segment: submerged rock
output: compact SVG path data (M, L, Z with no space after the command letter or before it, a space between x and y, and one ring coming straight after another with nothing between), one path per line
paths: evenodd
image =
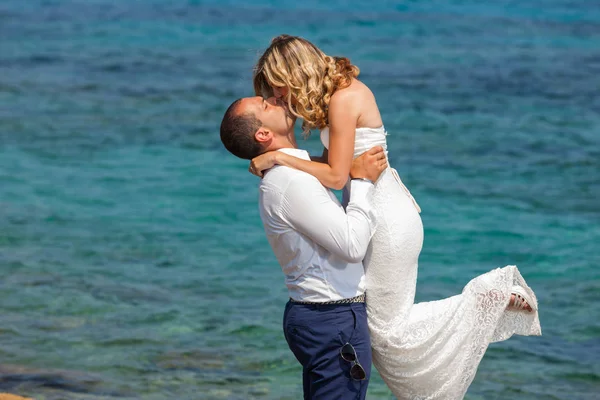
M22 397L17 395L6 393L0 393L0 400L32 400L34 399L28 398Z
M125 394L111 388L103 382L101 376L84 372L53 369L46 370L21 366L9 365L0 365L0 389L6 393L0 394L0 400L12 400L23 399L5 392L34 391L56 391L64 393L87 395L118 396L122 396ZM2 397L7 395L12 397Z

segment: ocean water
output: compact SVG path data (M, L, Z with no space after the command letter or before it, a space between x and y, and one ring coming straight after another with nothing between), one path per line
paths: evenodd
M257 179L247 172L247 163L230 156L221 146L217 131L225 108L236 98L252 94L251 68L272 37L283 32L304 36L332 55L345 55L361 68L361 79L374 90L389 134L390 159L421 206L425 232L416 300L433 300L457 294L472 277L502 265L516 264L538 296L543 337L516 337L489 347L466 399L588 400L600 397L600 5L592 0L403 1L333 1L35 0L1 0L0 5L0 390L43 399L301 399L301 372L282 335L281 322L286 296L282 273L266 241L257 208ZM369 400L394 398L376 373L369 388ZM317 134L300 145L320 152Z

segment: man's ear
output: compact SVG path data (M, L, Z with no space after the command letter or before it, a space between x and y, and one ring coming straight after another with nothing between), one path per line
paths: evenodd
M255 133L255 139L260 143L264 145L267 145L272 141L273 137L273 132L268 129L264 127L260 127Z

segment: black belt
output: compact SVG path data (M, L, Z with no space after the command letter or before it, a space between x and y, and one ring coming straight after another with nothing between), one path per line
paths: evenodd
M310 302L294 300L295 299L290 298L290 302L297 304L314 305L327 305L340 304L361 303L365 303L365 294L361 294L361 295L351 298L332 301L322 302Z

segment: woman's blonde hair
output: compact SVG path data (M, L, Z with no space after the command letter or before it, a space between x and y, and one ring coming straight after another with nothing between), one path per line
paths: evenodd
M348 58L328 56L313 44L303 38L286 35L279 35L272 40L270 46L260 58L255 67L253 83L256 95L267 97L273 96L273 87L285 87L289 89L285 99L292 114L304 120L302 128L307 137L311 129L322 129L328 125L328 108L331 97L335 91L348 87L352 83L352 79L360 74L359 68L351 64ZM295 101L292 105L292 97Z

